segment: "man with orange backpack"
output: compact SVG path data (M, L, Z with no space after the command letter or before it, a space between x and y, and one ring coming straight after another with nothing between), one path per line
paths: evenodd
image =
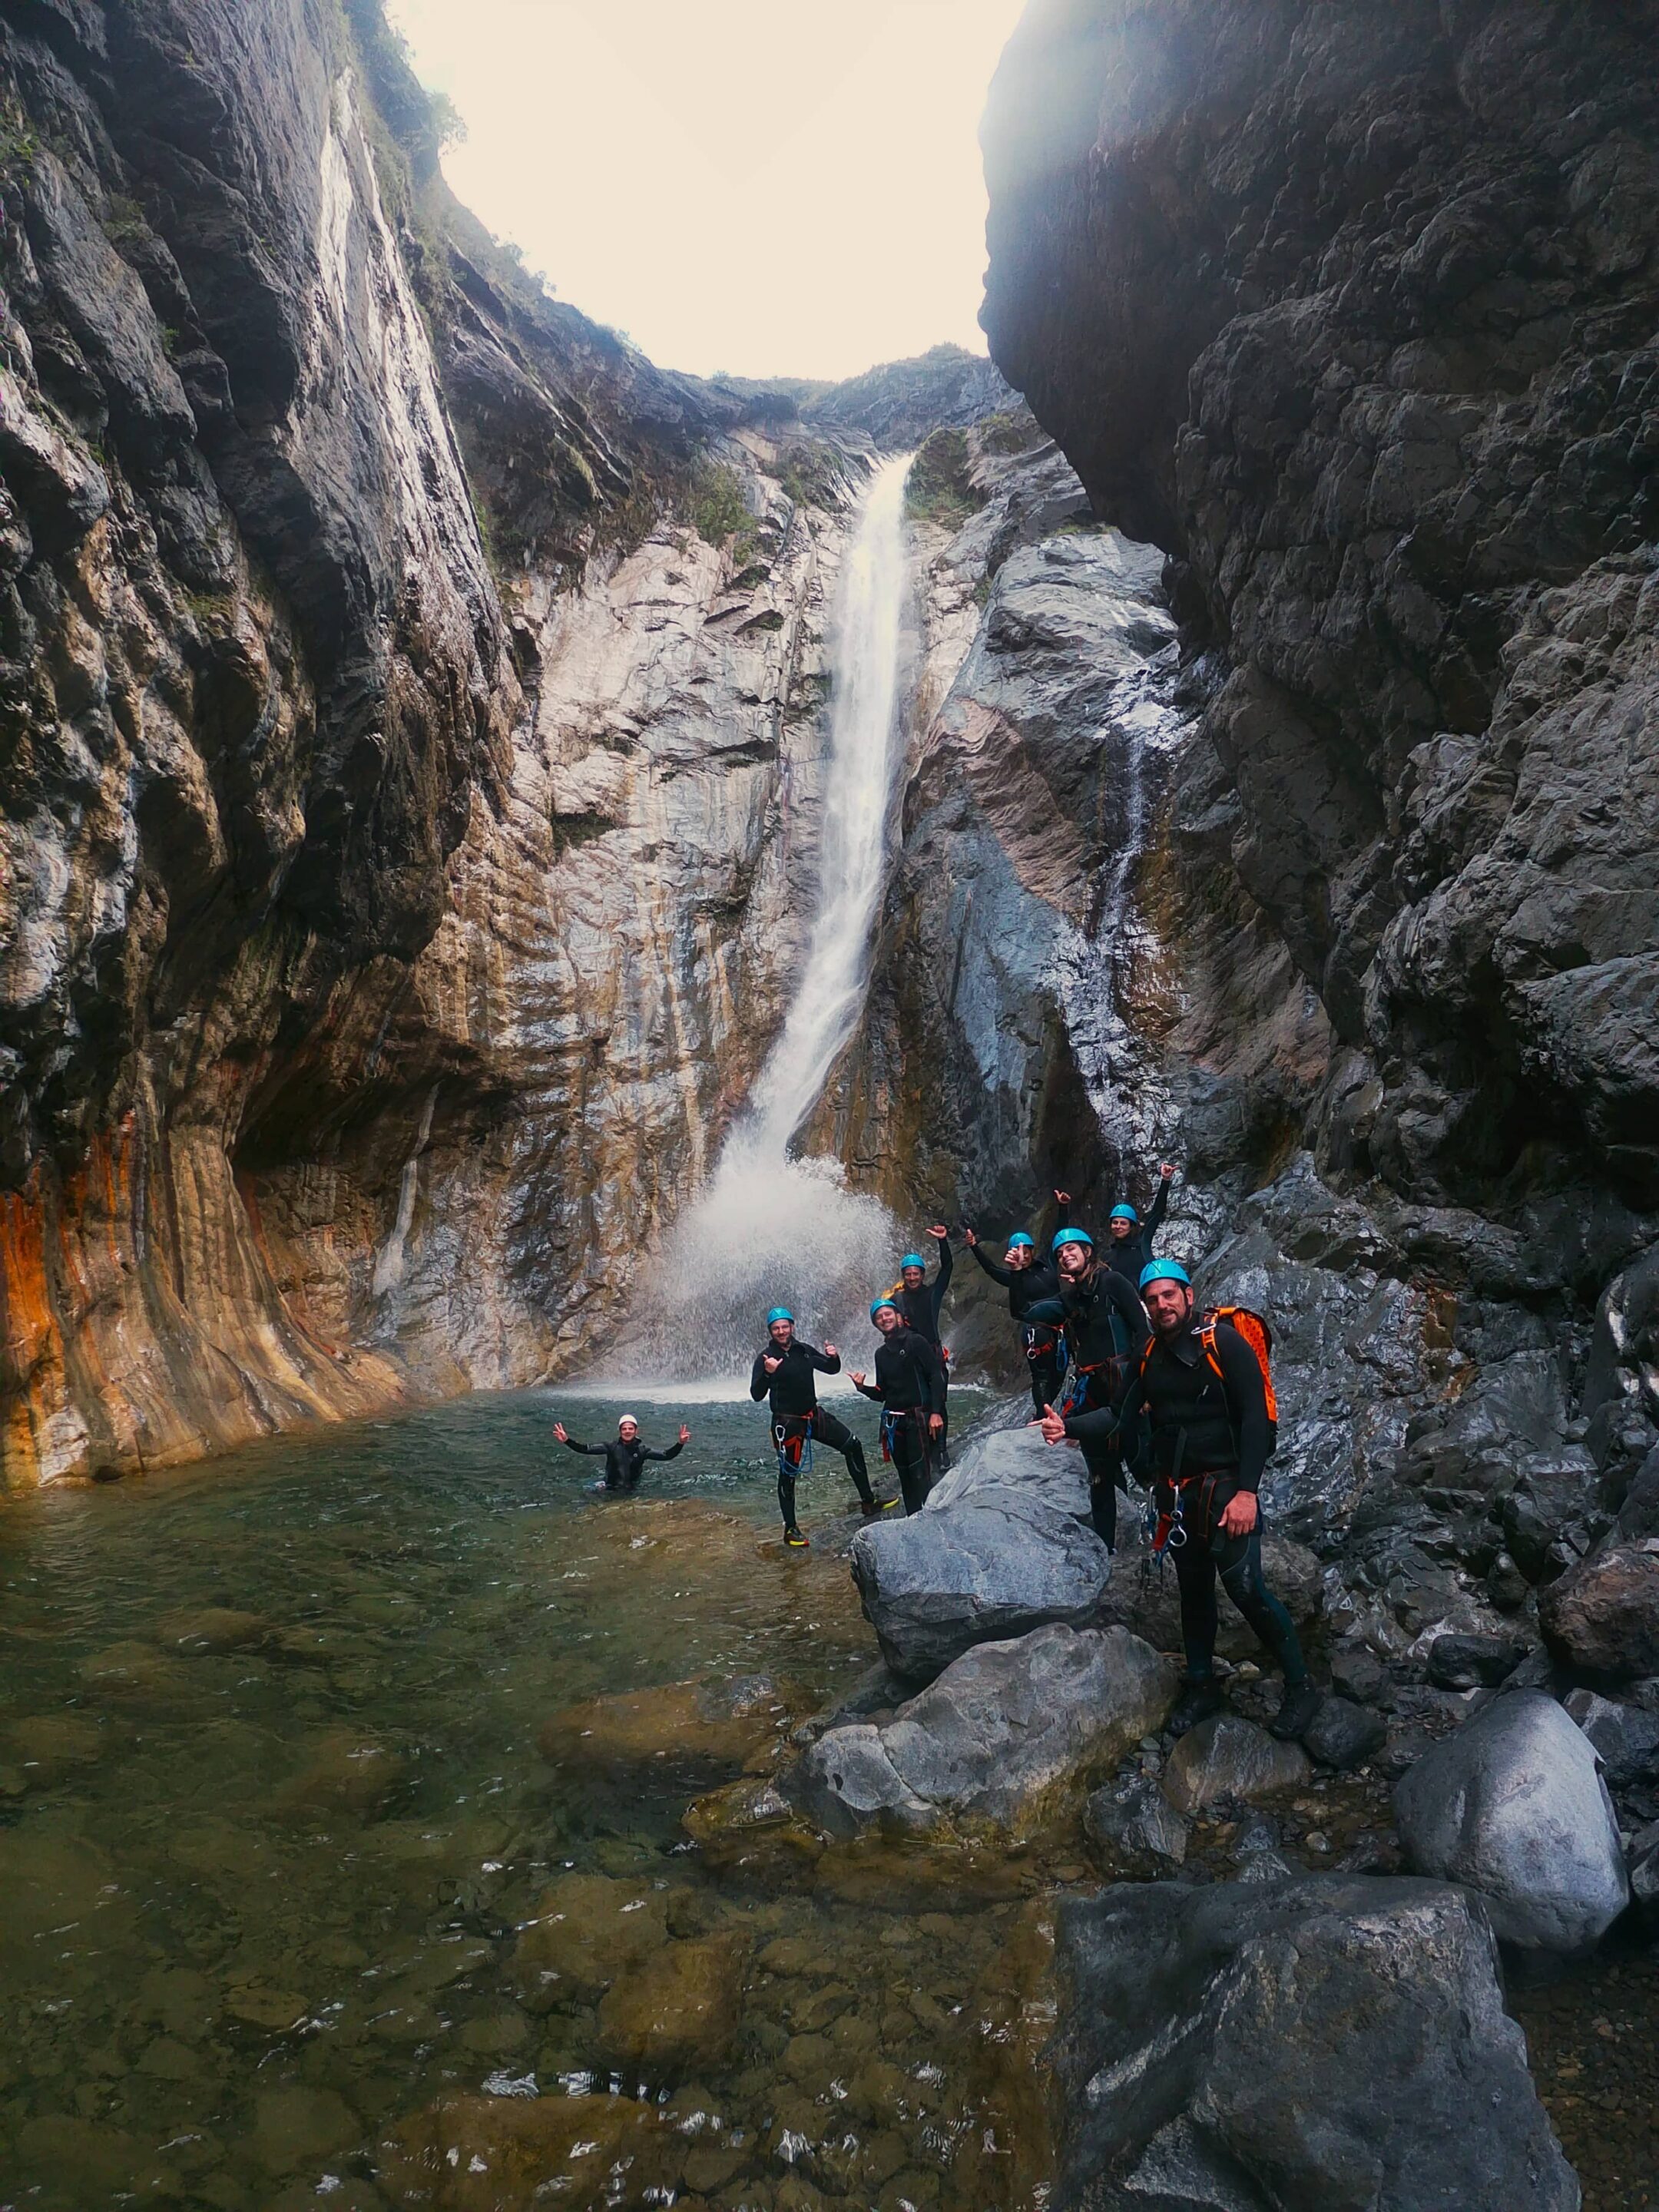
M1262 1577L1259 1483L1275 1441L1276 1413L1268 1363L1270 1340L1265 1322L1240 1307L1196 1316L1190 1279L1177 1261L1158 1259L1141 1273L1139 1288L1152 1328L1115 1408L1064 1416L1050 1412L1041 1425L1048 1442L1100 1443L1144 1411L1150 1423L1158 1522L1153 1552L1173 1556L1178 1581L1187 1669L1182 1692L1169 1724L1179 1735L1220 1708L1224 1699L1212 1675L1218 1621L1216 1578L1284 1672L1284 1697L1271 1731L1282 1741L1301 1736L1320 1706L1292 1622Z

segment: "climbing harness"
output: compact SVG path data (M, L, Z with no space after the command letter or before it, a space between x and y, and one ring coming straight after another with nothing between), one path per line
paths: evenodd
M792 1478L799 1473L811 1473L813 1466L811 1424L809 1419L792 1417L775 1423L773 1432L781 1477Z

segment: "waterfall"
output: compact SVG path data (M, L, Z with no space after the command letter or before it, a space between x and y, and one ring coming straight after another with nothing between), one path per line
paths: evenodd
M676 1226L629 1335L624 1362L636 1377L745 1374L773 1304L792 1307L806 1337L821 1344L859 1326L858 1344L868 1337L866 1301L893 1279L900 1247L896 1225L878 1200L848 1191L839 1161L795 1158L789 1149L858 1025L867 987L872 934L884 888L894 784L902 755L899 726L902 632L908 577L903 528L908 457L881 464L864 495L844 562L833 631L830 722L815 916L786 1019L707 1189Z

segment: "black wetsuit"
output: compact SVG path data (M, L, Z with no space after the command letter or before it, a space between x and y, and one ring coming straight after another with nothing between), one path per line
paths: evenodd
M1130 1235L1119 1239L1108 1225L1106 1247L1112 1268L1127 1278L1138 1292L1140 1276L1153 1257L1152 1244L1167 1210L1171 1181L1161 1178L1145 1219L1138 1223Z
M664 1450L647 1447L637 1438L629 1443L620 1439L605 1444L584 1444L567 1437L566 1448L582 1455L604 1457L605 1463L604 1486L609 1490L632 1491L638 1486L644 1464L649 1462L666 1462L676 1458L684 1447L680 1440Z
M823 1443L843 1455L861 1503L874 1504L862 1443L847 1426L817 1404L814 1373L839 1374L842 1362L795 1338L782 1353L771 1341L757 1356L751 1373L751 1397L757 1401L769 1398L775 1444L778 1454L778 1499L786 1528L795 1527L796 1476L807 1441ZM775 1374L768 1375L764 1363L769 1357L782 1362Z
M1127 1383L1132 1356L1146 1341L1149 1327L1140 1299L1121 1274L1098 1260L1091 1273L1079 1279L1060 1276L1058 1297L1028 1308L1028 1318L1064 1323L1069 1361L1065 1403L1069 1411L1109 1410L1117 1404ZM1115 1546L1117 1490L1127 1486L1126 1465L1133 1467L1139 1458L1140 1424L1127 1424L1121 1437L1115 1423L1106 1433L1081 1439L1090 1476L1091 1515L1095 1528L1109 1549Z
M902 1327L883 1337L874 1358L874 1382L857 1385L865 1396L884 1406L884 1445L897 1472L907 1516L920 1511L931 1487L934 1443L928 1416L944 1412L945 1389L944 1370L936 1349L917 1332Z
M1035 1412L1040 1416L1048 1404L1056 1403L1063 1378L1063 1340L1056 1326L1029 1319L1030 1306L1057 1297L1060 1281L1053 1263L1035 1257L1024 1269L1012 1269L988 1256L982 1243L977 1242L969 1247L983 1272L1007 1291L1009 1312L1020 1326L1022 1343L1030 1368L1030 1379Z
M926 1280L914 1291L904 1286L902 1280L892 1296L906 1327L926 1339L939 1354L948 1391L949 1365L941 1336L941 1311L944 1297L953 1272L953 1255L948 1240L940 1240L937 1272L931 1283ZM940 1471L948 1467L948 1406L940 1406L945 1425L936 1442L935 1465Z
M1272 1443L1261 1371L1251 1348L1228 1322L1216 1323L1213 1341L1220 1373L1211 1364L1195 1321L1173 1338L1155 1337L1139 1360L1117 1413L1088 1412L1067 1419L1066 1430L1085 1445L1105 1439L1120 1419L1149 1418L1158 1511L1174 1521L1182 1540L1170 1542L1180 1587L1183 1637L1189 1680L1210 1678L1218 1620L1215 1586L1217 1574L1241 1613L1283 1668L1287 1687L1305 1680L1307 1670L1294 1627L1284 1607L1265 1587L1261 1559L1261 1516L1248 1535L1229 1536L1220 1528L1220 1515L1231 1498L1242 1492L1257 1492Z

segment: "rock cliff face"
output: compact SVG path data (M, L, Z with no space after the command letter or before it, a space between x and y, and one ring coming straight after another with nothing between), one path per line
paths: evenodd
M933 707L919 720L896 872L842 1141L896 1202L1003 1231L1066 1182L1095 1217L1121 1187L1144 1205L1158 1154L1183 1168L1164 1245L1273 1318L1284 1417L1269 1504L1333 1565L1332 1623L1403 1662L1447 1626L1490 1632L1595 1542L1658 1432L1645 1320L1657 1218L1651 1151L1659 786L1655 780L1652 348L1657 324L1651 9L1251 7L1039 1L1005 58L985 130L993 200L987 320L994 356L1066 458L994 422L970 432L928 574ZM1012 1333L994 1292L954 1323L970 1358L1006 1362Z
M994 201L986 323L997 359L1079 467L1099 512L1168 550L1176 611L1223 658L1193 775L1195 800L1225 790L1232 866L1322 1000L1340 1042L1317 1121L1322 1158L1410 1192L1501 1207L1549 1182L1589 1181L1605 1204L1604 1271L1630 1244L1627 1209L1655 1206L1656 848L1654 579L1658 171L1652 6L1582 9L1524 0L1399 6L1059 0L1031 9L998 75L985 132Z
M191 1457L300 1418L363 1412L407 1393L532 1379L602 1338L627 1301L629 1254L658 1231L750 1080L775 1024L777 976L813 863L828 599L878 410L962 404L966 356L902 366L851 395L719 389L671 376L540 290L446 193L429 108L370 0L337 15L291 0L155 0L107 5L0 6L0 648L5 772L0 786L0 1384L6 1482L112 1471Z

